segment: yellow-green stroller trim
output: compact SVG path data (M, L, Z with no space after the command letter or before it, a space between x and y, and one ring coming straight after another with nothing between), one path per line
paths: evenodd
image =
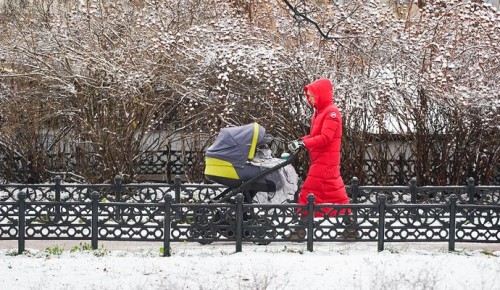
M206 157L205 160L205 169L204 173L206 176L210 176L226 178L239 180L238 174L232 163L221 159L216 158Z

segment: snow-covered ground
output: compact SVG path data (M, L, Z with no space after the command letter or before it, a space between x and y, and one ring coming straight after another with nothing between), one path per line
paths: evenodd
M100 249L95 251L86 250L88 244L71 241L27 241L27 254L15 255L17 245L15 241L0 241L0 289L368 289L500 289L500 244L457 244L456 252L448 252L446 243L408 243L386 244L384 252L377 252L377 245L373 243L318 243L314 245L314 252L307 252L305 244L291 243L272 243L266 246L243 244L243 252L235 253L235 244L217 243L203 246L196 243L173 243L171 257L160 257L161 243L100 242Z

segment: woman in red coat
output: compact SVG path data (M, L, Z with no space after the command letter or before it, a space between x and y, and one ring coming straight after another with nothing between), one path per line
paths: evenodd
M289 150L296 151L300 146L304 147L309 151L310 163L309 171L298 198L298 204L307 204L307 196L312 192L315 196L315 204L327 203L338 204L348 204L349 202L344 183L341 176L340 171L342 127L342 120L340 112L333 102L333 88L329 79L318 79L310 84L306 85L304 89L309 104L314 108L314 112L311 123L310 134L303 137L299 140L292 141L289 145ZM337 215L337 211L324 208L322 212L315 212L315 216L322 216L326 214L332 216ZM304 211L301 215L308 215ZM339 214L344 214L343 209Z

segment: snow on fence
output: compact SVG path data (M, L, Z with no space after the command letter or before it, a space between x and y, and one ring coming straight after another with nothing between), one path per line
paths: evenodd
M39 184L35 185L13 184L0 185L0 240L18 240L18 252L23 252L28 240L90 240L93 248L97 250L99 241L154 241L163 242L165 255L170 256L170 243L187 241L208 244L219 241L234 242L238 252L246 241L261 244L292 241L305 242L309 251L313 251L314 242L344 242L353 239L360 242L376 242L380 252L388 242L447 242L450 250L454 250L456 242L500 243L500 186L475 186L473 180L469 178L467 186L429 186L417 187L414 178L408 186L360 186L355 177L347 188L351 199L351 205L336 205L330 204L314 205L314 195L310 196L308 205L299 205L291 201L280 204L243 203L243 197L240 193L226 204L209 202L212 196L222 193L225 188L219 185L182 184L179 177L174 184L122 184L119 175L113 184L61 184L61 179L57 177L54 184ZM309 214L307 221L299 221L297 214L297 210L345 213L331 216L327 214L319 218ZM298 230L304 232L304 236L292 235ZM356 236L343 235L352 230Z

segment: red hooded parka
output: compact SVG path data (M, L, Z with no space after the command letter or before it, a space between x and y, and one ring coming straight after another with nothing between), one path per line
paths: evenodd
M310 166L307 177L302 187L298 200L298 204L307 204L307 196L312 192L315 196L315 204L327 203L340 204L348 204L349 200L346 191L340 172L341 143L342 133L342 121L340 112L333 102L333 88L329 79L319 79L305 86L304 90L307 98L307 91L311 91L315 97L314 112L311 122L310 134L301 138L309 152L310 162ZM336 210L329 212L330 208L323 211L333 216L337 214ZM315 216L324 216L319 212L315 212Z

